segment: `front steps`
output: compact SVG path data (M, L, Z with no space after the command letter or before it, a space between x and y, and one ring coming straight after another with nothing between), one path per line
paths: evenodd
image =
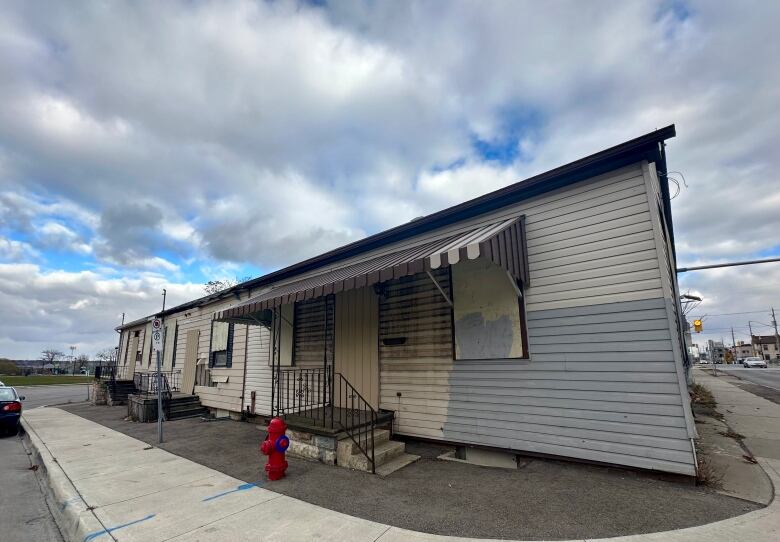
M165 401L168 403L166 412L168 420L172 420L196 417L205 416L207 413L207 409L201 405L198 395L187 395L175 393L169 401Z
M319 461L324 463L367 472L371 472L371 462L360 450L355 442L343 432L333 436L318 435L297 430L289 430L290 446L287 453L295 457ZM385 476L419 459L419 456L405 453L405 443L390 439L390 431L386 429L376 429L374 437L374 457L376 465L376 475Z
M135 385L133 380L115 380L117 381L107 383L107 404L110 406L122 405L128 403L128 396L136 393Z

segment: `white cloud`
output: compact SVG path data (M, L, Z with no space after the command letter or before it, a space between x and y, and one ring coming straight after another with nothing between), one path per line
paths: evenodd
M263 2L232 0L218 3L185 2L114 4L108 9L90 4L10 2L0 14L0 74L0 126L0 232L14 261L28 261L56 244L86 259L101 278L159 281L162 274L181 280L182 269L205 269L221 277L248 263L262 269L275 268L500 187L673 122L680 134L668 144L669 167L683 172L689 185L673 202L680 264L746 257L780 248L780 191L778 185L780 125L775 110L780 98L780 38L774 28L780 9L775 3L653 2L450 2L445 10L437 2L339 2L318 6L293 1ZM515 160L485 161L472 146L475 140L518 150ZM707 298L721 298L724 282L707 283ZM63 308L90 298L74 294ZM98 310L90 304L75 312Z
M36 259L40 257L40 253L36 250L28 243L10 239L0 236L0 261L13 262L20 261L24 261L32 259Z
M70 345L77 345L80 353L94 354L101 349L116 346L116 334L112 329L120 324L122 312L126 313L127 322L160 310L162 287L167 289L169 307L203 295L202 285L189 283L170 283L163 277L152 275L119 278L89 271L76 272L46 271L33 264L0 264L0 339L0 357L25 358L38 355L43 348L52 347L63 350Z

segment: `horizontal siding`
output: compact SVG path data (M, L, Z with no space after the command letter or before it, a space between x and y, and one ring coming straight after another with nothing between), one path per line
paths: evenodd
M254 414L271 415L271 396L272 376L270 364L270 331L265 326L257 326L248 326L247 363L244 408L248 410L251 406L251 392L254 391L256 396Z
M196 386L195 391L204 406L234 411L242 411L243 376L245 357L246 325L234 325L232 364L231 368L215 368L211 370L213 376L226 376L229 380L224 383L216 383L213 387ZM224 300L202 307L191 309L170 316L176 319L178 327L178 340L175 346L177 363L177 369L183 369L186 346L186 337L189 330L196 329L200 330L197 355L199 363L208 363L211 334L211 323L214 313L223 309L235 303L235 300Z
M676 375L664 299L528 312L528 330L532 361L524 368L505 361L503 369L487 370L482 362L456 362L445 391L450 398L446 416L434 415L427 420L443 422L445 438L476 444L512 442L513 449L555 454L563 448L578 449L577 457L606 461L617 456L622 464L693 474L693 457L684 415L684 405ZM641 357L659 360L655 362L641 361ZM587 359L599 360L596 366Z
M379 320L380 408L396 411L395 430L405 434L433 438L442 438L441 426L436 430L419 423L429 415L432 407L447 408L447 389L430 392L430 386L420 378L424 376L446 387L453 356L452 329L452 310L430 278L423 273L386 283L385 290L379 301ZM436 270L433 275L445 291L450 292L449 272L445 270ZM430 394L431 400L429 404L408 403L407 398L413 399ZM392 346L384 344L385 339L406 339L405 344Z
M456 361L444 354L451 331L443 327L413 331L421 336L429 334L437 340L413 356L402 356L382 349L380 407L396 410L397 432L415 436L581 458L693 475L693 457L685 415L685 405L678 381L664 295L664 277L656 249L655 228L641 168L636 166L552 193L440 231L440 236L503 217L526 215L530 284L525 293L530 360ZM448 312L431 297L431 315ZM402 322L410 307L397 307L393 317Z

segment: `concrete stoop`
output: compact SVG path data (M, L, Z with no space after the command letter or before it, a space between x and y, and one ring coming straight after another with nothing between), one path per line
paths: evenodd
M328 464L367 472L371 472L371 465L369 460L360 450L358 446L350 437L343 434L332 436L317 435L295 430L288 430L287 434L290 439L290 446L287 453L292 456L304 459L318 461ZM385 476L416 461L420 456L405 453L405 443L397 441L390 440L390 431L385 429L375 431L374 442L374 458L376 465L376 475Z

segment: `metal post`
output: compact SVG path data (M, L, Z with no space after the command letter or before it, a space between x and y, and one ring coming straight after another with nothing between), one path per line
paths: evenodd
M749 322L750 341L751 349L751 355L755 357L755 349L753 345L753 338L752 325L750 320Z
M780 360L780 336L778 333L777 321L776 320L774 308L772 306L772 323L774 327L775 332L776 348L777 350L776 359Z
M733 327L731 328L732 342L732 347L733 351L732 362L736 364L736 358L737 360L736 351L736 345L735 340Z
M157 396L158 418L157 422L158 430L158 443L163 443L163 433L162 420L163 416L162 401L162 389L161 382L162 384L161 367L161 355L160 350L157 350L157 354L156 358L157 364Z

